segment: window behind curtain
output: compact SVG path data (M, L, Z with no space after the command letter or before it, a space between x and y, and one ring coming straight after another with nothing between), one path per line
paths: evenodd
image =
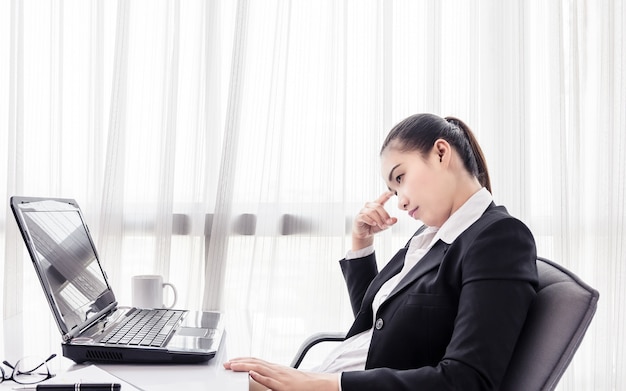
M7 159L0 159L0 194L52 195L76 198L82 206L121 303L130 302L130 275L159 272L179 287L181 307L201 308L215 291L237 337L229 345L233 355L251 354L287 364L301 340L314 331L347 328L352 317L337 263L349 246L350 221L365 201L375 198L386 188L379 174L378 149L390 126L416 111L459 116L472 127L484 149L492 177L495 199L530 226L537 239L539 253L568 267L601 291L598 313L568 373L561 382L561 389L620 389L626 380L617 369L624 358L623 268L624 194L626 135L624 121L624 8L619 1L602 2L400 1L133 1L69 0L38 3L14 0L0 3L0 115L0 143ZM24 306L26 292L34 292L21 321L29 325L47 309L6 203L0 209L0 250L3 257L3 316L12 316ZM400 223L377 239L376 248L381 267L418 226L399 212ZM58 341L55 325L48 319L37 325L41 339L3 340L4 345L30 353L48 339ZM392 198L388 210L397 212Z

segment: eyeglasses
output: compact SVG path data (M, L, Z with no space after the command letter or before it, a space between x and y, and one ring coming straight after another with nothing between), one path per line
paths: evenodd
M10 376L7 376L4 369L0 365L0 371L2 375L0 382L7 381L13 381L20 384L33 384L38 383L53 377L48 366L48 362L54 358L57 354L52 354L46 360L36 357L25 357L17 361L17 362L14 366L5 360L3 364L12 369Z

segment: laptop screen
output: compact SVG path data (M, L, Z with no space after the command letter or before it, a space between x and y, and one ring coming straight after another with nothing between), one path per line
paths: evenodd
M63 324L58 326L66 333L78 326L114 302L114 298L100 264L94 247L78 207L70 201L54 200L47 199L38 201L22 202L15 205L14 209L34 264L48 298L58 319Z

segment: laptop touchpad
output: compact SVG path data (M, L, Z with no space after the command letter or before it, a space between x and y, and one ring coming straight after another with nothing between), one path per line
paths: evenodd
M196 327L180 327L167 344L166 347L170 350L175 350L180 349L193 351L197 350L204 351L216 351L218 347L219 341L222 338L215 339L215 329Z
M181 336L201 337L205 337L209 333L209 329L203 328L181 327L181 328L177 330L176 335Z

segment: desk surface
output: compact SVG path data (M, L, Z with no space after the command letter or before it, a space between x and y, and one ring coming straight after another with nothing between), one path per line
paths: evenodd
M248 375L244 373L236 373L224 369L222 365L229 357L227 352L228 336L228 331L223 338L225 338L216 356L208 362L199 364L119 364L93 363L98 367L142 390L151 391L175 390L182 389L186 391L204 390L237 391L248 391ZM19 319L5 319L2 323L5 340L2 353L11 362L16 360L11 353L15 353L18 349L11 346L11 340L10 336L19 339L18 335L23 334L24 330ZM60 354L60 340L43 344L42 349L43 354L49 354L51 345L55 347L54 351L58 356L51 363L52 371L58 373L82 368L88 365L74 363ZM10 390L22 386L12 381L0 382L0 390ZM49 339L60 338L57 333L53 333ZM4 367L5 372L11 368ZM41 353L37 352L40 356L44 357Z
M215 358L204 364L143 365L137 364L95 364L100 368L143 390L158 391L185 389L185 391L205 390L242 391L248 391L248 377L246 373L236 373L224 369L222 364L227 358L224 340L222 346Z

